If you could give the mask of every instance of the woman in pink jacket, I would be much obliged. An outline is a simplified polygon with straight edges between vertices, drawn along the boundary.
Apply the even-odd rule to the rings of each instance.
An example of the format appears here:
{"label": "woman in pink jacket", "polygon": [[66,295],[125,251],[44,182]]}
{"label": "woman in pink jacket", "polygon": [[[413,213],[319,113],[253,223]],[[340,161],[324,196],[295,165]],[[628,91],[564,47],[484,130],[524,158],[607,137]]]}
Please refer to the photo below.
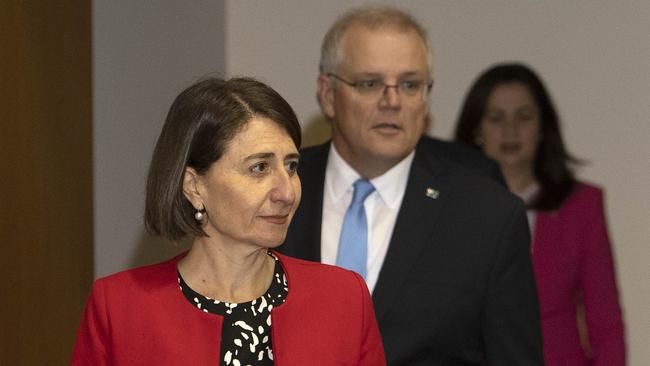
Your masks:
{"label": "woman in pink jacket", "polygon": [[611,250],[605,219],[602,190],[592,185],[576,180],[569,166],[577,161],[569,155],[562,141],[557,113],[541,80],[529,67],[517,63],[496,65],[484,72],[470,88],[461,111],[455,134],[456,138],[483,152],[498,162],[509,189],[522,198],[527,205],[532,237],[531,249],[540,303],[546,365],[599,365],[616,366],[625,364],[624,333]]}
{"label": "woman in pink jacket", "polygon": [[121,272],[96,281],[82,319],[72,360],[74,365],[385,365],[384,354],[369,293],[362,278],[353,272],[336,267],[289,258],[274,251],[284,240],[288,226],[300,201],[301,187],[296,171],[299,158],[300,128],[294,112],[284,99],[269,87],[252,79],[237,78],[229,80],[208,79],[191,86],[178,96],[171,107],[154,151],[147,182],[145,224],[150,231],[172,240],[189,238],[193,244],[188,252],[163,263]]}

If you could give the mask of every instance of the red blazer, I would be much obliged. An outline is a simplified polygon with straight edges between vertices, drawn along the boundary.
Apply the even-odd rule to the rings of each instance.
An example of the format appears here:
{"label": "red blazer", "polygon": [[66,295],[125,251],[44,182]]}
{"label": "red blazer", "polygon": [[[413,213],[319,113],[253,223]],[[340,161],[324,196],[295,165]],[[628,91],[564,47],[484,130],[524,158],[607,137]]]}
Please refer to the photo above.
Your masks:
{"label": "red blazer", "polygon": [[[182,255],[168,261],[119,273],[97,280],[94,285],[82,319],[72,359],[72,365],[219,365],[222,317],[201,311],[187,301],[178,286],[177,264]],[[276,366],[302,365],[385,365],[384,353],[369,293],[363,280],[356,273],[336,267],[295,259],[275,253],[279,258],[287,277],[289,290],[285,303],[272,310],[272,336],[274,360]]]}
{"label": "red blazer", "polygon": [[617,366],[625,364],[624,334],[610,243],[608,238],[603,205],[603,193],[599,188],[579,182],[574,191],[557,212],[537,212],[535,223],[533,245],[533,259],[540,304],[546,365],[589,365],[580,344],[576,323],[576,296],[582,291],[590,343],[594,354],[593,365]]}

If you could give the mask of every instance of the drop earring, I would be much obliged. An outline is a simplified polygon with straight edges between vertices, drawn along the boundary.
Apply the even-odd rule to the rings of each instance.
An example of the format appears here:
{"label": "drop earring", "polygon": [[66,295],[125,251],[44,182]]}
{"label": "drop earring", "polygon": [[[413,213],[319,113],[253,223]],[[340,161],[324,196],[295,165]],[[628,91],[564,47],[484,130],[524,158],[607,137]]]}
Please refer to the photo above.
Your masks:
{"label": "drop earring", "polygon": [[203,222],[204,218],[205,220],[206,212],[204,208],[202,209],[197,209],[195,213],[194,214],[194,218],[199,222]]}

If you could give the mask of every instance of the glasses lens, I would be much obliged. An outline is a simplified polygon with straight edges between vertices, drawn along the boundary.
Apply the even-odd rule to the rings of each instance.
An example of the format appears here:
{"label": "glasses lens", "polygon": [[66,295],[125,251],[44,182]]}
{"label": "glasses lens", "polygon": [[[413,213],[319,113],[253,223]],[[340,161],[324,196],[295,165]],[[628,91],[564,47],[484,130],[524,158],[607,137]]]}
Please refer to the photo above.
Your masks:
{"label": "glasses lens", "polygon": [[419,95],[423,90],[422,86],[424,85],[423,81],[419,80],[405,80],[398,83],[400,93],[405,95],[414,97]]}
{"label": "glasses lens", "polygon": [[372,79],[367,80],[361,80],[353,83],[356,89],[362,94],[376,95],[384,91],[386,85],[380,80]]}

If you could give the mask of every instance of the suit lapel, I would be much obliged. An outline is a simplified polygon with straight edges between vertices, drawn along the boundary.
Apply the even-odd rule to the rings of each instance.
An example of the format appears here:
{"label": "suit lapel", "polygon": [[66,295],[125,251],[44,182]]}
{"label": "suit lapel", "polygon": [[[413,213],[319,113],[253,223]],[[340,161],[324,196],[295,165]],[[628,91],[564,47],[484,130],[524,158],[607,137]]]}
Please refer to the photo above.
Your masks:
{"label": "suit lapel", "polygon": [[410,171],[406,190],[393,232],[389,246],[377,283],[373,292],[373,298],[377,319],[380,320],[388,311],[406,280],[409,272],[415,264],[422,249],[427,245],[433,245],[432,235],[434,235],[435,225],[445,203],[446,199],[445,193],[451,188],[440,179],[440,174],[443,170],[442,165],[427,153],[417,150],[415,158]]}

